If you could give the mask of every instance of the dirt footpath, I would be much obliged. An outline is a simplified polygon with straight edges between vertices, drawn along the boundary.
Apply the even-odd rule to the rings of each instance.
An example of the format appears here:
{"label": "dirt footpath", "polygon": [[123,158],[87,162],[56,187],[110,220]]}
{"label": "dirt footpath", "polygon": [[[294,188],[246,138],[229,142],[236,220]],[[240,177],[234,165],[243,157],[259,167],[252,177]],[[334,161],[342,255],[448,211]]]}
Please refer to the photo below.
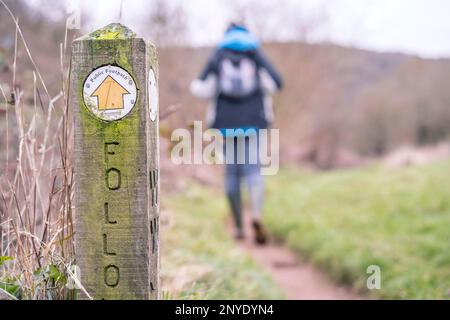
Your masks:
{"label": "dirt footpath", "polygon": [[[293,300],[359,300],[364,298],[352,292],[347,288],[337,285],[325,274],[310,264],[301,260],[299,256],[283,245],[277,244],[271,241],[266,246],[257,246],[253,240],[253,231],[250,226],[249,215],[250,214],[246,213],[245,223],[246,239],[237,244],[254,259],[258,263],[271,274],[274,281],[283,291],[288,299]],[[228,223],[230,234],[232,234],[231,219]]]}

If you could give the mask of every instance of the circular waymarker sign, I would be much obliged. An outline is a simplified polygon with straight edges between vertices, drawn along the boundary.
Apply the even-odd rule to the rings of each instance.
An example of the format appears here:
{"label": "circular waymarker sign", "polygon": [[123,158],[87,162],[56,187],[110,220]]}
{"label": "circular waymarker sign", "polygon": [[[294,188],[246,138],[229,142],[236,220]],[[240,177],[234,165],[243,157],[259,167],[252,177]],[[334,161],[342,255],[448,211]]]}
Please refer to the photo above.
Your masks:
{"label": "circular waymarker sign", "polygon": [[94,115],[103,120],[110,121],[118,120],[126,116],[132,110],[136,103],[137,97],[137,88],[133,78],[127,71],[122,68],[116,66],[108,65],[96,69],[89,74],[83,85],[83,97],[85,105]]}
{"label": "circular waymarker sign", "polygon": [[157,85],[156,79],[154,71],[151,69],[149,70],[148,85],[149,104],[150,110],[150,117],[151,121],[155,121],[157,117],[158,107],[159,101]]}

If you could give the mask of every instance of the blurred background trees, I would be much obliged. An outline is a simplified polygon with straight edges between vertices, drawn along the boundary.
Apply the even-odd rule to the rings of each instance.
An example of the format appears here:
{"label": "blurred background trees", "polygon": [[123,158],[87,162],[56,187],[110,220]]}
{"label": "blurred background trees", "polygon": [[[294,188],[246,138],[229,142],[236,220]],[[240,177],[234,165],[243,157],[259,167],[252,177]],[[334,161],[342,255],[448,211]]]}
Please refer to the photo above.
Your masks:
{"label": "blurred background trees", "polygon": [[[425,59],[398,53],[378,53],[326,43],[313,43],[320,33],[324,40],[330,27],[326,7],[311,11],[302,10],[300,5],[293,6],[292,1],[244,1],[226,0],[224,15],[236,20],[242,19],[263,40],[265,51],[281,71],[286,83],[285,91],[275,97],[276,127],[281,129],[281,160],[285,163],[311,163],[322,169],[357,165],[366,157],[381,156],[404,145],[418,146],[432,144],[448,139],[450,132],[450,94],[445,85],[450,79],[450,61],[446,59]],[[202,119],[206,105],[191,97],[188,90],[190,81],[198,75],[212,48],[192,45],[192,24],[187,5],[179,1],[152,0],[133,21],[139,32],[159,46],[160,66],[161,106],[162,112],[170,106],[181,105],[179,111],[164,122],[167,129],[185,126],[192,120]],[[61,52],[60,44],[64,43],[66,8],[63,2],[44,1],[8,0],[8,4],[17,16],[36,61],[53,93],[61,91],[59,63]],[[15,26],[3,8],[0,12],[0,25],[2,32],[0,39],[0,82],[6,88],[11,88],[15,32]],[[23,47],[19,45],[18,50],[16,86],[33,81]],[[68,32],[68,40],[87,32],[97,14],[81,2],[83,29]],[[132,14],[124,1],[123,15],[130,20]]]}

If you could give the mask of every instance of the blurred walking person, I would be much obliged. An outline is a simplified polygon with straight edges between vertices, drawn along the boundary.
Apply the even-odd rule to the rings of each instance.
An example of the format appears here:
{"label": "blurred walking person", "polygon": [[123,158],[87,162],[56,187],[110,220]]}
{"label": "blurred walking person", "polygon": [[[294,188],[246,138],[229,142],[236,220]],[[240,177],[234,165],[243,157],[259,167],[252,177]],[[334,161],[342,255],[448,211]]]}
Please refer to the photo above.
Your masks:
{"label": "blurred walking person", "polygon": [[[260,43],[248,30],[242,23],[231,23],[222,40],[214,51],[201,74],[191,85],[191,91],[196,97],[211,101],[206,116],[208,126],[220,130],[224,138],[224,157],[227,161],[225,167],[225,190],[233,216],[236,229],[236,238],[241,240],[245,237],[242,219],[242,209],[241,184],[244,180],[248,187],[256,244],[265,244],[268,239],[261,219],[264,196],[264,184],[259,157],[259,149],[262,142],[258,140],[258,131],[269,127],[273,119],[273,112],[271,95],[282,88],[282,80],[279,74],[263,54]],[[256,161],[250,161],[251,155],[257,155]],[[246,159],[238,159],[240,152],[243,148],[242,155]]]}

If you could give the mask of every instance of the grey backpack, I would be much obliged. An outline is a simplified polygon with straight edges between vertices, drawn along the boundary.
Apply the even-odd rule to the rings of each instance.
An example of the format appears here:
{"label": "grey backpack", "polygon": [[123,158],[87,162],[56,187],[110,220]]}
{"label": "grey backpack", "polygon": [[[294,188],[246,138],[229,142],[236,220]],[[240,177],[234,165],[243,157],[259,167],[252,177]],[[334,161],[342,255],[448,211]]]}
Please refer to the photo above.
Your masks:
{"label": "grey backpack", "polygon": [[251,59],[247,57],[243,57],[237,61],[233,61],[229,58],[225,57],[219,62],[218,88],[220,93],[228,97],[237,98],[243,98],[252,95],[259,87],[259,81],[258,68],[255,62]]}

